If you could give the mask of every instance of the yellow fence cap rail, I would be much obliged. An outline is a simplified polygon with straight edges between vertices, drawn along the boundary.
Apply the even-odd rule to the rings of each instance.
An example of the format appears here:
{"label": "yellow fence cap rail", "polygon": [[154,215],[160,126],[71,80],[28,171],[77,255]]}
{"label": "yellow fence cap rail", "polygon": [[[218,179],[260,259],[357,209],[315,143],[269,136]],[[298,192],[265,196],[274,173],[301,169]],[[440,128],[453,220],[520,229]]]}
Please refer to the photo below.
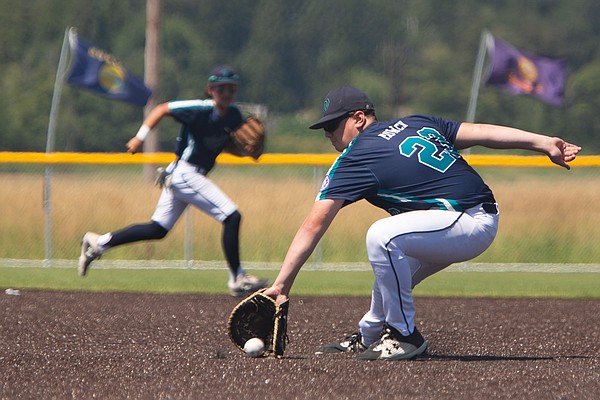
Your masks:
{"label": "yellow fence cap rail", "polygon": [[[174,155],[170,153],[140,153],[133,155],[126,153],[82,153],[60,152],[49,153],[33,152],[0,152],[0,164],[140,164],[167,164],[174,160]],[[307,165],[330,166],[340,154],[334,153],[300,153],[296,154],[270,153],[264,154],[256,161],[249,157],[239,157],[223,153],[217,159],[217,163],[225,165]],[[546,156],[540,155],[527,156],[521,155],[494,155],[490,154],[482,155],[467,154],[463,157],[473,166],[549,167],[554,165]],[[574,167],[600,167],[600,155],[592,155],[590,156],[579,156],[570,164]]]}

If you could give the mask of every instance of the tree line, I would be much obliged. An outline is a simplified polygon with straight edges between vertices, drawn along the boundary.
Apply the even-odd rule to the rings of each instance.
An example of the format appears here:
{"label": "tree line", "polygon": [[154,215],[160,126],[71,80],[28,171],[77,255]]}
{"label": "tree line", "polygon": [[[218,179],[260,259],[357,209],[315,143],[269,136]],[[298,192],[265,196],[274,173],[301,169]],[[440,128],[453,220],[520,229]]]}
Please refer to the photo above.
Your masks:
{"label": "tree line", "polygon": [[[239,101],[264,104],[268,107],[270,135],[303,135],[309,122],[319,114],[324,94],[335,86],[350,84],[365,90],[374,100],[380,120],[417,112],[461,120],[465,119],[481,32],[485,29],[523,51],[568,60],[568,75],[565,106],[555,107],[529,97],[511,95],[489,86],[481,87],[475,121],[509,125],[561,137],[584,146],[587,154],[600,152],[599,132],[600,78],[600,5],[594,0],[498,0],[482,2],[478,0],[328,0],[257,0],[252,2],[240,0],[163,0],[161,5],[159,86],[153,90],[156,102],[203,97],[206,78],[216,64],[230,64],[238,69],[242,77]],[[107,50],[135,74],[143,78],[146,8],[145,0],[107,0],[84,2],[73,0],[4,0],[0,12],[0,151],[44,151],[55,78],[65,28],[74,26],[87,42]],[[144,113],[140,107],[102,98],[94,93],[64,85],[58,120],[56,151],[122,151],[124,142],[136,132]],[[169,151],[177,128],[173,125],[165,125],[160,144],[163,151]]]}

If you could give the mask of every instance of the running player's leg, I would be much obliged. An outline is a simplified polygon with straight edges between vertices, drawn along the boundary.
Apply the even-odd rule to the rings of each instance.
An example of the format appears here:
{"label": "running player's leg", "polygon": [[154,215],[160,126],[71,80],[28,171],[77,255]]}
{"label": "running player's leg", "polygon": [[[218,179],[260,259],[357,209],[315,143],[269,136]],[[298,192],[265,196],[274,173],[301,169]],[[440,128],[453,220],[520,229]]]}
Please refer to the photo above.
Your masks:
{"label": "running player's leg", "polygon": [[116,231],[100,236],[98,244],[102,246],[104,250],[121,245],[139,241],[158,240],[163,238],[167,235],[168,231],[155,221],[143,224],[134,224]]}
{"label": "running player's leg", "polygon": [[232,295],[238,296],[257,290],[270,284],[268,280],[260,279],[246,273],[241,265],[239,247],[239,233],[241,221],[241,215],[236,204],[213,182],[205,176],[194,171],[184,171],[180,175],[173,178],[173,188],[175,192],[175,197],[194,206],[212,217],[223,225],[222,238],[221,243],[229,269],[229,280],[228,285]]}
{"label": "running player's leg", "polygon": [[187,206],[187,204],[175,198],[170,190],[164,188],[149,223],[135,224],[129,226],[115,231],[104,234],[99,237],[97,242],[103,252],[111,248],[122,245],[140,241],[157,240],[164,238],[173,227]]}
{"label": "running player's leg", "polygon": [[172,185],[175,197],[181,201],[194,206],[217,221],[223,224],[222,245],[230,270],[231,278],[234,279],[240,266],[239,247],[239,229],[241,220],[241,216],[237,210],[237,205],[211,180],[193,169],[187,173],[186,168],[178,166],[178,170],[182,168],[184,172],[174,175]]}
{"label": "running player's leg", "polygon": [[150,223],[136,224],[111,232],[100,235],[93,232],[88,232],[83,236],[80,256],[78,265],[79,275],[85,276],[91,263],[111,248],[125,244],[140,241],[161,239],[165,237],[188,205],[174,198],[171,191],[164,189],[161,194]]}
{"label": "running player's leg", "polygon": [[239,243],[239,234],[242,215],[236,210],[223,221],[223,225],[222,238],[221,242],[224,254],[231,271],[232,266],[237,266],[233,272],[237,272],[237,271],[241,264],[240,260]]}

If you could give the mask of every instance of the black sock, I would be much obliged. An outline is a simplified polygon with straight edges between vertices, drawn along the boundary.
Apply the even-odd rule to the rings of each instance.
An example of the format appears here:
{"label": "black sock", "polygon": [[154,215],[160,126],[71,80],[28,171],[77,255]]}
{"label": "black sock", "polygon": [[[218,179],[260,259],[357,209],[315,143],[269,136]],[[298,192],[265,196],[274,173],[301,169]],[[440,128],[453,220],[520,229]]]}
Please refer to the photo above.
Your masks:
{"label": "black sock", "polygon": [[153,221],[146,224],[138,224],[132,225],[112,233],[111,234],[111,238],[107,244],[107,246],[112,247],[134,242],[148,240],[156,240],[164,238],[167,235],[168,231],[157,223]]}
{"label": "black sock", "polygon": [[234,213],[227,217],[223,223],[222,244],[223,250],[229,267],[234,276],[237,276],[237,273],[240,266],[239,243],[239,232],[241,221],[241,215],[237,210]]}

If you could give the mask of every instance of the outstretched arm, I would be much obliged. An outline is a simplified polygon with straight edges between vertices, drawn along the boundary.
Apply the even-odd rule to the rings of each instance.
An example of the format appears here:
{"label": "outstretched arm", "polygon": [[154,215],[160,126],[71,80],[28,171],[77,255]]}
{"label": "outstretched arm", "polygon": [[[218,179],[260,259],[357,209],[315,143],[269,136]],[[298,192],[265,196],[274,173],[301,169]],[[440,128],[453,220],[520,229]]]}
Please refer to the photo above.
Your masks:
{"label": "outstretched arm", "polygon": [[145,137],[149,131],[157,125],[162,118],[170,113],[168,103],[162,103],[155,107],[151,111],[145,119],[137,135],[132,138],[126,145],[128,152],[134,154],[138,152],[141,148],[144,141]]}
{"label": "outstretched arm", "polygon": [[277,303],[281,303],[288,298],[289,292],[296,277],[302,266],[313,252],[317,244],[343,205],[344,200],[338,199],[317,200],[314,204],[312,208],[305,220],[297,232],[289,248],[278,275],[271,288],[265,291],[266,295],[277,298]]}
{"label": "outstretched arm", "polygon": [[552,162],[567,169],[571,169],[567,163],[575,159],[577,154],[581,149],[581,147],[567,142],[560,138],[547,136],[509,127],[487,124],[462,123],[459,129],[454,143],[457,149],[463,149],[478,145],[490,148],[499,149],[521,149],[539,152],[547,155]]}

